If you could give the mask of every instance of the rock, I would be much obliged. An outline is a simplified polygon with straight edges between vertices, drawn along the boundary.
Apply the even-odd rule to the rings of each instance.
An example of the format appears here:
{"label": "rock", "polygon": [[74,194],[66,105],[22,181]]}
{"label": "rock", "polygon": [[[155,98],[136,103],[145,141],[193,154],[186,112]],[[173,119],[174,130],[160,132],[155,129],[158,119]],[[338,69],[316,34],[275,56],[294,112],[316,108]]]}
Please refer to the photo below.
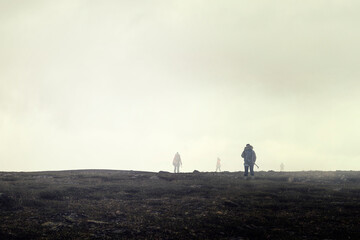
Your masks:
{"label": "rock", "polygon": [[108,224],[110,223],[102,221],[94,220],[87,220],[88,223],[97,224]]}
{"label": "rock", "polygon": [[74,213],[68,213],[62,216],[67,222],[71,223],[75,223],[80,222],[88,217],[85,215]]}
{"label": "rock", "polygon": [[57,231],[59,228],[64,226],[64,224],[60,222],[46,222],[44,223],[40,226],[46,227],[53,231]]}
{"label": "rock", "polygon": [[239,205],[229,200],[226,200],[224,203],[225,206],[232,207],[238,207]]}
{"label": "rock", "polygon": [[198,174],[196,173],[201,173],[197,170],[194,170],[193,173]]}

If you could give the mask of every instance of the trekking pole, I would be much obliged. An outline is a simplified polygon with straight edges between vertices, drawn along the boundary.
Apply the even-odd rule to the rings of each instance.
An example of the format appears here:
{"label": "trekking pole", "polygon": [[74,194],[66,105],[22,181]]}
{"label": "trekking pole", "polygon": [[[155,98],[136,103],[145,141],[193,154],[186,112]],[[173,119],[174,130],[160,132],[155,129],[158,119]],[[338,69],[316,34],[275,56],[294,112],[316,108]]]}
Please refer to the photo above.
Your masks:
{"label": "trekking pole", "polygon": [[259,167],[255,162],[254,164],[258,169]]}

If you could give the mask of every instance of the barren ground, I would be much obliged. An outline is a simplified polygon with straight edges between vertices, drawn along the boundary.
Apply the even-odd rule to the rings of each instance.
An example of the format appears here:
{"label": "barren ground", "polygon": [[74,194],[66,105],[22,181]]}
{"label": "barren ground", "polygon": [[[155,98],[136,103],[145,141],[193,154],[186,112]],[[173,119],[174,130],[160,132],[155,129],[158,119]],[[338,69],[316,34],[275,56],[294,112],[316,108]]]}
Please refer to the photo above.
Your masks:
{"label": "barren ground", "polygon": [[244,180],[241,172],[205,173],[185,173],[175,174],[163,172],[158,173],[127,171],[89,170],[45,172],[22,173],[14,172],[0,172],[0,239],[235,239],[360,239],[360,172],[258,172],[255,180]]}

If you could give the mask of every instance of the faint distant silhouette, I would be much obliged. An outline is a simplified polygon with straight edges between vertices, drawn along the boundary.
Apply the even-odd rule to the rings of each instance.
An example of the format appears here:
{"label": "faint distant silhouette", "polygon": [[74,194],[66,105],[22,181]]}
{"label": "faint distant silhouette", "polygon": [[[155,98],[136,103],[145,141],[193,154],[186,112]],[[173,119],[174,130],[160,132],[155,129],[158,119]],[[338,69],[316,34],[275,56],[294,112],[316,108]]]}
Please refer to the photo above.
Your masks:
{"label": "faint distant silhouette", "polygon": [[250,167],[250,175],[253,176],[254,176],[254,167],[256,160],[256,155],[253,149],[253,148],[254,147],[249,144],[247,144],[242,153],[241,157],[244,158],[244,165],[245,171],[244,173],[245,179],[248,175],[248,171]]}
{"label": "faint distant silhouette", "polygon": [[280,171],[284,171],[284,168],[285,166],[282,162],[280,165]]}
{"label": "faint distant silhouette", "polygon": [[174,173],[179,173],[179,169],[181,165],[182,167],[182,163],[181,158],[179,153],[177,152],[174,157],[173,161],[174,169]]}
{"label": "faint distant silhouette", "polygon": [[219,157],[217,159],[216,168],[216,172],[219,172],[217,171],[221,172],[221,161]]}

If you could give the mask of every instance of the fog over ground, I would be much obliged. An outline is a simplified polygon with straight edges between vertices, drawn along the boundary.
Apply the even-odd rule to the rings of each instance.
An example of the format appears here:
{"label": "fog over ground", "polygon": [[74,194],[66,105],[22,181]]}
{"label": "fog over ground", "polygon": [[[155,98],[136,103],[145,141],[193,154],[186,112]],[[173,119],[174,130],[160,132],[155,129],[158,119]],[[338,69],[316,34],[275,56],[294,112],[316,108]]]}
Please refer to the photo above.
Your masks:
{"label": "fog over ground", "polygon": [[360,70],[359,66],[360,46],[360,2],[343,0],[267,1],[217,1],[213,0],[157,1],[88,1],[84,0],[50,1],[14,1],[0,0],[0,171],[27,171],[73,169],[121,169],[155,171],[173,171],[172,158],[178,150],[183,160],[183,171],[214,171],[217,157],[222,158],[222,170],[235,171],[243,170],[241,152],[247,143],[252,144],[258,157],[258,164],[262,170],[278,170],[281,162],[285,163],[285,170],[360,170],[359,124],[360,114]]}

